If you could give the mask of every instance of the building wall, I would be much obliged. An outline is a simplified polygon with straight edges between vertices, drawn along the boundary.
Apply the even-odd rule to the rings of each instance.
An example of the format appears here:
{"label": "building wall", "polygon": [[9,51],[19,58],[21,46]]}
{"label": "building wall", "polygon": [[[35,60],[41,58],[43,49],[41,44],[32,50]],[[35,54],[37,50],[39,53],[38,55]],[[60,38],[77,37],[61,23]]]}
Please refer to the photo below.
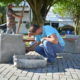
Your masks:
{"label": "building wall", "polygon": [[[30,8],[26,7],[24,11],[24,13],[21,26],[20,27],[20,33],[27,33],[28,30],[27,30],[26,26],[30,24],[31,20],[31,15]],[[22,7],[17,7],[19,8],[14,7],[13,9],[17,15],[21,15],[22,11]],[[19,18],[15,18],[16,24],[16,31],[17,31],[19,24],[20,19]]]}

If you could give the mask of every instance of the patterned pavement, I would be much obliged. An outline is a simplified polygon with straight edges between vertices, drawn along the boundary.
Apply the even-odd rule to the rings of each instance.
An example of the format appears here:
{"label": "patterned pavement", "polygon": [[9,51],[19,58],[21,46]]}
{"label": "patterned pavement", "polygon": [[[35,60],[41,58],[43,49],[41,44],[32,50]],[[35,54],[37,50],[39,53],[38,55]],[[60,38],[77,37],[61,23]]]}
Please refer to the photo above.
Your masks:
{"label": "patterned pavement", "polygon": [[63,53],[61,54],[56,54],[58,55],[56,60],[54,64],[53,65],[49,65],[43,68],[31,69],[18,69],[12,64],[0,64],[0,80],[80,80],[80,54]]}

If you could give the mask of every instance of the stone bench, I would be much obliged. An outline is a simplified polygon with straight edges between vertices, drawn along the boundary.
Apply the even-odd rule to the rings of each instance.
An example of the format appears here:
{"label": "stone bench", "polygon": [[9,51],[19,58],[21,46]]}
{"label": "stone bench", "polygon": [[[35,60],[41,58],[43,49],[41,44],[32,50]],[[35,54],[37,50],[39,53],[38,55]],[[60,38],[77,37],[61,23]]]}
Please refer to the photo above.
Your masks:
{"label": "stone bench", "polygon": [[45,67],[47,64],[47,59],[41,56],[35,55],[14,55],[13,59],[14,61],[14,66],[16,66],[18,68],[34,68]]}
{"label": "stone bench", "polygon": [[0,34],[0,62],[4,62],[2,63],[7,62],[13,61],[12,60],[14,54],[20,55],[23,54],[21,55],[25,54],[25,45],[22,39],[22,35],[16,34],[15,35],[9,34]]}
{"label": "stone bench", "polygon": [[65,48],[64,52],[67,53],[80,53],[80,36],[78,35],[67,35],[65,39],[64,38],[65,42]]}
{"label": "stone bench", "polygon": [[[67,36],[63,38],[65,42],[65,48],[64,52],[67,53],[80,53],[80,35],[65,35]],[[23,39],[24,42],[36,41],[34,39]]]}
{"label": "stone bench", "polygon": [[47,59],[41,56],[35,55],[14,55],[13,59],[14,61],[14,66],[16,66],[18,68],[24,68],[22,69],[26,68],[24,69],[29,68],[34,68],[45,67],[47,64]]}

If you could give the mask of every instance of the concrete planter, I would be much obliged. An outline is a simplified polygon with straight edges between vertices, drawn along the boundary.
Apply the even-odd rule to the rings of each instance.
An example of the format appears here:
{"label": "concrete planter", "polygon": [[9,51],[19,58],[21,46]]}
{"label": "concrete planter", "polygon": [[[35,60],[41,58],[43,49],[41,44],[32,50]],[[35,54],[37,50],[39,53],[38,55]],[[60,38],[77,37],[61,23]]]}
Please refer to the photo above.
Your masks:
{"label": "concrete planter", "polygon": [[3,63],[12,61],[13,55],[16,54],[20,55],[21,54],[25,54],[25,45],[23,41],[22,40],[22,35],[17,35],[19,34],[14,35],[8,34],[0,34],[0,62],[4,62]]}
{"label": "concrete planter", "polygon": [[16,55],[12,58],[14,59],[14,65],[18,68],[34,68],[45,67],[47,64],[46,58],[45,60],[42,56],[28,55]]}

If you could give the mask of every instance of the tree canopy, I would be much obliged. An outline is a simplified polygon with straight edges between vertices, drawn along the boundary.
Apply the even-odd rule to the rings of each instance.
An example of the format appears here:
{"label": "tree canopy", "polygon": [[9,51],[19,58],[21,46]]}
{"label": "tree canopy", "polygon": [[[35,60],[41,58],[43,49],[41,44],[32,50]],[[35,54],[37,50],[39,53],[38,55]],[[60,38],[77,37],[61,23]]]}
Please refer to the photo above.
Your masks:
{"label": "tree canopy", "polygon": [[67,15],[68,17],[68,15],[71,16],[71,17],[75,23],[76,25],[76,33],[79,34],[80,34],[80,0],[67,0],[65,1],[60,1],[57,3],[53,5],[53,9],[54,7],[53,12],[54,12],[62,16],[63,16]]}
{"label": "tree canopy", "polygon": [[[53,3],[55,3],[60,0],[26,0],[29,4],[32,10],[33,14],[33,19],[32,23],[40,25],[44,24],[45,18],[49,10]],[[6,1],[4,0],[0,0],[0,2],[6,3],[10,3],[14,2],[18,4],[19,3],[24,0],[6,0]]]}
{"label": "tree canopy", "polygon": [[66,14],[67,13],[71,15],[72,17],[76,17],[75,16],[80,14],[80,0],[67,0],[65,1],[60,1],[57,3],[53,5],[54,9],[53,12],[60,14],[61,16],[65,16]]}
{"label": "tree canopy", "polygon": [[[33,15],[33,19],[32,23],[40,25],[43,25],[45,21],[45,18],[51,6],[53,5],[54,9],[54,13],[55,12],[63,16],[67,14],[71,16],[76,24],[78,26],[76,27],[77,29],[75,30],[79,31],[80,29],[80,25],[79,27],[80,21],[80,0],[26,0],[29,4],[32,10]],[[22,1],[24,0],[0,0],[0,3],[6,3],[4,4],[12,3],[13,2],[17,4],[21,2]]]}

